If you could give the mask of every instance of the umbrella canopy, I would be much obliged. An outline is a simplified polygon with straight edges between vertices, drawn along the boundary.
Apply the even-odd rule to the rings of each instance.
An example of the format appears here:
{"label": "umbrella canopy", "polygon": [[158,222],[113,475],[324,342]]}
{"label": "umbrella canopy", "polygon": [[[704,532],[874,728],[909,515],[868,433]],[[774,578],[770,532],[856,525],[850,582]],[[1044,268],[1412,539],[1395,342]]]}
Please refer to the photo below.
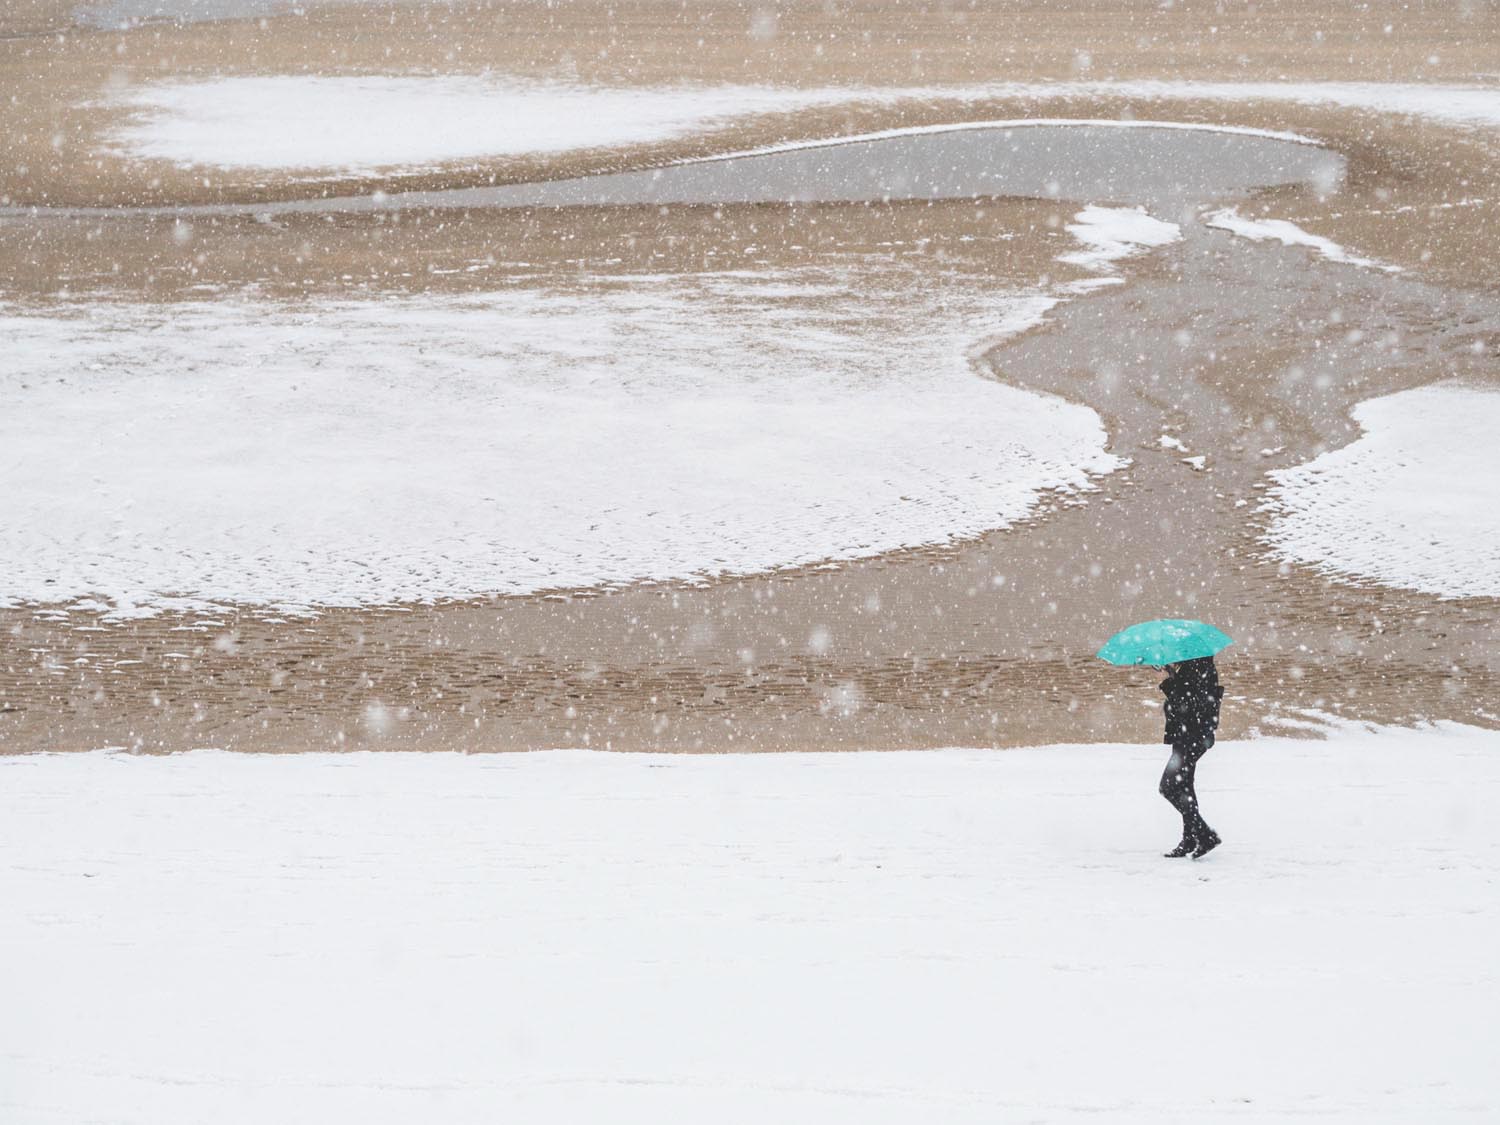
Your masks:
{"label": "umbrella canopy", "polygon": [[1160,619],[1133,625],[1112,637],[1098,652],[1099,657],[1115,665],[1148,665],[1159,666],[1215,654],[1233,643],[1230,637],[1215,627],[1198,621],[1173,619]]}

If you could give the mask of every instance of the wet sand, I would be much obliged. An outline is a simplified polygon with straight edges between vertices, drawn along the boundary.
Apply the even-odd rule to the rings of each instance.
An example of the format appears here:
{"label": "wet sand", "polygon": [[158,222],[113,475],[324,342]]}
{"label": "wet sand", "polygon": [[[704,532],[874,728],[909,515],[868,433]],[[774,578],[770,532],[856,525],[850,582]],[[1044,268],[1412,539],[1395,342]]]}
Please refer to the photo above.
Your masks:
{"label": "wet sand", "polygon": [[[1308,710],[1379,722],[1441,717],[1493,723],[1500,672],[1500,602],[1452,601],[1325,578],[1267,558],[1256,537],[1264,475],[1354,438],[1348,408],[1364,398],[1456,375],[1493,383],[1500,352],[1494,153],[1482,137],[1345,110],[1194,104],[1148,106],[1093,99],[1046,105],[1047,115],[1109,117],[1131,107],[1165,118],[1293,129],[1319,138],[1350,160],[1347,188],[1325,203],[1296,190],[1270,193],[1253,204],[1409,271],[1396,277],[1315,260],[1305,251],[1245,242],[1189,222],[1183,241],[1128,267],[1129,283],[1063,305],[1046,325],[987,356],[992,377],[1092,405],[1132,467],[1101,481],[1101,492],[1051,505],[1021,527],[964,544],[710,584],[336,612],[297,621],[248,612],[113,623],[34,610],[0,611],[0,746],[9,751],[117,745],[152,750],[211,745],[257,750],[373,747],[484,750],[573,744],[622,749],[852,749],[1154,738],[1154,676],[1103,667],[1090,654],[1123,621],[1182,613],[1218,621],[1239,639],[1226,662],[1226,735],[1300,722]],[[1051,281],[1073,277],[1051,259],[1072,245],[1057,225],[1077,207],[1038,200],[1000,202],[463,212],[433,226],[310,216],[200,221],[183,240],[168,219],[0,221],[7,296],[40,303],[64,293],[128,300],[198,298],[252,283],[269,296],[390,293],[561,281],[571,274],[722,268],[753,231],[759,267],[838,262]],[[364,12],[313,10],[305,40],[227,24],[3,43],[9,73],[63,49],[82,64],[68,81],[31,74],[30,118],[67,112],[63,89],[121,43],[171,43],[173,68],[247,35],[285,61]],[[338,185],[149,183],[142,169],[110,166],[90,180],[62,148],[48,171],[4,181],[0,193],[32,192],[32,201],[222,202],[226,196],[285,198]],[[1459,31],[1430,13],[1386,38],[1369,12],[1344,24],[1357,65],[1343,65],[1332,48],[1288,52],[1281,69],[1321,77],[1424,74],[1412,54]],[[1103,24],[1082,35],[1082,8],[1032,13],[1062,42],[1098,43],[1091,68],[1143,74],[1202,34],[1207,14],[1179,10],[1150,49],[1118,51]],[[914,21],[931,73],[993,79],[977,46],[956,50],[946,23]],[[585,171],[698,153],[698,141],[568,161],[504,163],[505,177]],[[1251,28],[1228,16],[1198,57],[1202,77],[1266,77],[1226,59],[1217,35],[1248,48]],[[841,123],[823,110],[717,138],[729,150]],[[797,80],[828,81],[840,65],[788,32],[778,61]],[[842,123],[861,130],[958,118],[956,108],[852,111]],[[859,52],[863,81],[915,82],[895,47]],[[688,64],[727,81],[762,75],[716,47]],[[590,30],[547,24],[523,58],[540,67],[553,41],[589,42]],[[1201,473],[1156,442],[1167,431],[1209,460]],[[996,246],[980,237],[998,217],[1031,235]],[[1482,56],[1494,35],[1442,66],[1500,69]],[[668,60],[641,47],[629,69],[646,81]],[[965,117],[1019,116],[1027,106],[999,102],[963,111]],[[471,172],[445,172],[415,186],[463,186]],[[1039,73],[1063,64],[1062,48],[1027,60]],[[626,42],[646,43],[652,24],[640,13]],[[380,37],[354,36],[348,49],[367,52]]]}
{"label": "wet sand", "polygon": [[[263,616],[158,619],[89,630],[10,613],[16,658],[5,695],[25,708],[10,716],[16,742],[53,738],[61,721],[71,737],[108,745],[206,744],[268,749],[313,745],[414,745],[477,749],[562,744],[695,749],[930,746],[1140,737],[1153,724],[1151,675],[1105,668],[1088,655],[1120,620],[1186,612],[1220,622],[1240,640],[1224,666],[1234,696],[1225,732],[1268,727],[1304,708],[1383,722],[1442,716],[1486,722],[1500,671],[1500,605],[1476,598],[1460,602],[1329,581],[1264,558],[1252,512],[1267,469],[1297,463],[1353,436],[1346,409],[1359,399],[1454,373],[1491,377],[1488,357],[1471,358],[1474,322],[1497,323],[1494,302],[1403,282],[1398,293],[1383,275],[1296,263],[1296,251],[1227,245],[1228,235],[1197,231],[1124,288],[1063,307],[1051,327],[1001,348],[989,358],[1006,380],[1091,402],[1133,467],[1102,481],[1102,491],[972,544],[695,588],[666,587],[375,612],[334,611],[313,621],[265,621]],[[1168,430],[1210,460],[1200,473],[1155,441]],[[1372,339],[1397,322],[1406,326],[1399,349],[1349,344],[1354,329]],[[1161,328],[1189,333],[1188,342],[1160,348]],[[1306,376],[1290,383],[1284,373],[1300,362]],[[1323,371],[1341,375],[1313,393]]]}

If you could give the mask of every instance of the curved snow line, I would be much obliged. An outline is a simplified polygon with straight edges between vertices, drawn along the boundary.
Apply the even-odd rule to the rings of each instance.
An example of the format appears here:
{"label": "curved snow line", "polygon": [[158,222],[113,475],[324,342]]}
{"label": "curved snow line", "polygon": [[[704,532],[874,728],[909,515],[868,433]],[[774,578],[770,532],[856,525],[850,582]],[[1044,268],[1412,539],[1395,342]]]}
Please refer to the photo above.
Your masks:
{"label": "curved snow line", "polygon": [[670,162],[662,167],[715,162],[808,149],[832,147],[910,136],[977,130],[1059,126],[1080,126],[1127,129],[1151,129],[1207,132],[1251,136],[1319,147],[1327,147],[1315,139],[1298,133],[1238,126],[1159,121],[1086,118],[1003,118],[920,126],[901,127],[865,133],[783,143],[703,157],[694,157]]}

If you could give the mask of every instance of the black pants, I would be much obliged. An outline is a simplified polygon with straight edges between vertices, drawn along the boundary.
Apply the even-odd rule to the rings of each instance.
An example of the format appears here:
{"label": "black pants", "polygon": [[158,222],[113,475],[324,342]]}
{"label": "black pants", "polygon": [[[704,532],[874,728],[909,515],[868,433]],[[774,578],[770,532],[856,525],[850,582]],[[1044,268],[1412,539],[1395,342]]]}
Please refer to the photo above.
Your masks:
{"label": "black pants", "polygon": [[1162,776],[1159,788],[1161,794],[1182,815],[1184,840],[1201,840],[1213,834],[1201,815],[1195,790],[1195,774],[1197,762],[1209,748],[1200,745],[1173,746],[1173,753]]}

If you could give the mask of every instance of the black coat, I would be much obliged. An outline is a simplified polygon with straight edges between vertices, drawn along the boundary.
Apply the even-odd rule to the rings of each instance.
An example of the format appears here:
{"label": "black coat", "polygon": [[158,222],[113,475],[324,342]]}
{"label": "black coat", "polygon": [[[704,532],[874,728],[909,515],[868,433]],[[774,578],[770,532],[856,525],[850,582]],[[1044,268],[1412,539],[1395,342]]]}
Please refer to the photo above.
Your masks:
{"label": "black coat", "polygon": [[1212,656],[1182,662],[1159,686],[1165,697],[1163,708],[1165,721],[1164,743],[1200,752],[1214,745],[1214,733],[1219,723],[1220,703],[1223,695]]}

